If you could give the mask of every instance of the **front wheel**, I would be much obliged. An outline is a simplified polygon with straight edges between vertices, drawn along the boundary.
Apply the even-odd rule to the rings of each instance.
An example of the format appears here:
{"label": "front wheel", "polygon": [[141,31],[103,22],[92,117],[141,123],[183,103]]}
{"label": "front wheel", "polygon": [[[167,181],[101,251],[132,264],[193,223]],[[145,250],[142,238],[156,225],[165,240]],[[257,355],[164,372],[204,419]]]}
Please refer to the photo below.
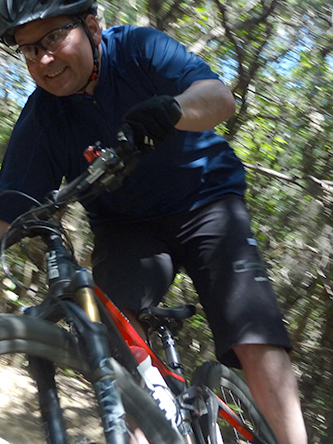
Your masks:
{"label": "front wheel", "polygon": [[[68,331],[58,327],[47,321],[26,316],[0,314],[0,355],[22,353],[53,362],[58,367],[78,371],[89,379],[90,371],[83,358],[77,337]],[[110,358],[111,365],[116,375],[117,386],[126,412],[138,429],[142,430],[150,444],[184,444],[182,437],[171,426],[162,412],[147,393],[141,388],[127,371],[114,359]]]}
{"label": "front wheel", "polygon": [[[245,382],[234,372],[229,368],[215,361],[205,363],[196,370],[193,376],[192,385],[204,385],[214,391],[217,396],[234,411],[246,426],[256,435],[260,438],[260,443],[267,444],[278,444],[276,437],[265,419],[259,410]],[[219,419],[219,423],[220,429],[224,442],[230,444],[245,444],[259,442],[254,439],[245,437],[235,428],[223,419]]]}

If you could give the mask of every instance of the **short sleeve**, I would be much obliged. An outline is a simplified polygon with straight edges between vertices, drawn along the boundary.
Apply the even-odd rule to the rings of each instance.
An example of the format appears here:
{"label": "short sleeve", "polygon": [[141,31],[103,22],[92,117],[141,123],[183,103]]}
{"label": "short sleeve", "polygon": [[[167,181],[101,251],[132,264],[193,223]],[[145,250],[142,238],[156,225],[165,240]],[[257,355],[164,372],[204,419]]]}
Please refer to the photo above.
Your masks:
{"label": "short sleeve", "polygon": [[[138,77],[141,69],[143,75],[148,76],[157,94],[164,94],[167,92],[174,95],[182,93],[185,90],[195,81],[209,79],[220,79],[218,75],[212,71],[208,64],[204,62],[201,58],[188,51],[185,46],[163,32],[150,28],[141,28],[129,27],[128,33],[124,36],[123,47],[123,52],[126,58],[126,69],[135,72]],[[137,81],[144,81],[143,77]]]}

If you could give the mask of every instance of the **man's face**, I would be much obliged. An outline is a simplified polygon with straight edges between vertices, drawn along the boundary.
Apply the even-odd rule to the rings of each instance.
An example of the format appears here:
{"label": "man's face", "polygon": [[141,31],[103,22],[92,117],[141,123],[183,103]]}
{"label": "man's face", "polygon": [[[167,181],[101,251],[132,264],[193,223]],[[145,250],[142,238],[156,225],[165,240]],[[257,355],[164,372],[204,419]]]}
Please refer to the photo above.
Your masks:
{"label": "man's face", "polygon": [[[78,27],[71,29],[58,49],[53,53],[49,53],[39,46],[37,55],[35,61],[27,60],[27,67],[32,77],[39,86],[50,93],[59,97],[71,95],[77,93],[85,87],[93,70],[93,60],[92,49],[88,38],[81,25]],[[17,30],[15,34],[15,38],[19,46],[36,43],[45,36],[49,32],[66,25],[74,20],[68,17],[61,16],[42,20],[38,20],[28,23]],[[99,45],[100,39],[93,29],[99,30],[98,25],[93,16],[89,15],[87,21],[89,28],[93,27],[92,32],[95,43]],[[89,85],[90,93],[93,91],[93,85]]]}

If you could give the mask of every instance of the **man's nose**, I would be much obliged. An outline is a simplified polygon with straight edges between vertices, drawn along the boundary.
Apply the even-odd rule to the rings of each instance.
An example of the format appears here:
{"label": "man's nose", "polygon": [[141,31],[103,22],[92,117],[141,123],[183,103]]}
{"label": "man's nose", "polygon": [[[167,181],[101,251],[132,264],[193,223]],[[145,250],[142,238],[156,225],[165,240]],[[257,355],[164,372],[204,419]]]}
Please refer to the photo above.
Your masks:
{"label": "man's nose", "polygon": [[51,63],[53,60],[54,62],[54,55],[50,52],[41,48],[39,48],[39,51],[37,56],[39,60],[39,63],[45,65]]}

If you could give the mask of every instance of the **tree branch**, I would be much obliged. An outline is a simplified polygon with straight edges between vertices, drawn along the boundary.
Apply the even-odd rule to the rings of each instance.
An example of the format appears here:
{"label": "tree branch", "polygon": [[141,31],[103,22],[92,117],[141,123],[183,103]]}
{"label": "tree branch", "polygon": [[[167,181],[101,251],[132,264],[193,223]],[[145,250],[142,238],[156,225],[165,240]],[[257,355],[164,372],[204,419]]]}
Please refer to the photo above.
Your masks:
{"label": "tree branch", "polygon": [[301,188],[305,188],[297,181],[297,179],[285,174],[276,171],[271,169],[247,163],[243,163],[243,165],[247,168],[255,171],[260,173],[265,176],[270,178],[274,178],[280,180],[300,186]]}
{"label": "tree branch", "polygon": [[317,346],[309,344],[308,344],[301,342],[296,342],[294,343],[301,347],[306,348],[317,351],[333,353],[333,349],[326,347]]}
{"label": "tree branch", "polygon": [[[246,168],[258,172],[267,177],[272,178],[293,184],[305,190],[305,187],[299,182],[300,178],[296,178],[276,171],[271,169],[260,166],[247,163],[243,163]],[[312,183],[322,191],[324,191],[328,193],[333,194],[333,181],[319,179],[311,175],[306,175],[302,178],[306,181]]]}
{"label": "tree branch", "polygon": [[269,5],[265,4],[265,2],[262,2],[263,6],[263,10],[262,14],[255,18],[253,17],[245,21],[239,21],[232,27],[236,30],[240,29],[245,30],[249,30],[253,28],[259,24],[266,21],[267,19],[272,13],[276,7],[278,3],[278,1],[276,0],[272,0]]}
{"label": "tree branch", "polygon": [[211,28],[208,33],[197,41],[192,45],[189,47],[189,51],[195,53],[193,54],[197,54],[200,53],[209,42],[214,39],[222,37],[225,35],[225,31],[226,30],[221,27],[217,27],[215,28]]}

